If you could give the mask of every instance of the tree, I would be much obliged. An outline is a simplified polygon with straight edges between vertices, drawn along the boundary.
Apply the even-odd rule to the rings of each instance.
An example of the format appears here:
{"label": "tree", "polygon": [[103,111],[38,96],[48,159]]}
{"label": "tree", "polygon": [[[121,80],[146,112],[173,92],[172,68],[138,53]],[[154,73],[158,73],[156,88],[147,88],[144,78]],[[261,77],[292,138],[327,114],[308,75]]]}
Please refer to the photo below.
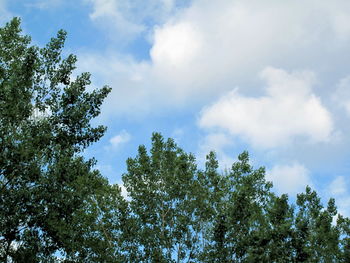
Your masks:
{"label": "tree", "polygon": [[273,195],[270,193],[271,183],[266,182],[264,178],[265,170],[261,168],[255,170],[249,163],[249,159],[247,151],[238,156],[238,161],[233,164],[231,169],[223,175],[221,175],[223,183],[222,194],[219,200],[219,209],[214,213],[211,234],[206,238],[209,240],[208,245],[205,250],[205,257],[202,259],[206,262],[263,262],[268,254],[267,248],[268,230],[267,218],[264,213]]}
{"label": "tree", "polygon": [[149,155],[146,150],[145,146],[140,146],[136,157],[127,159],[127,172],[123,176],[123,181],[130,197],[130,207],[132,214],[132,219],[135,223],[135,229],[136,233],[134,241],[136,250],[135,259],[133,262],[172,262],[172,260],[178,262],[191,259],[195,253],[197,243],[199,239],[195,231],[195,226],[196,198],[198,194],[198,188],[195,183],[197,169],[193,155],[187,154],[177,146],[171,138],[165,142],[160,134],[154,133],[152,137],[152,147]]}
{"label": "tree", "polygon": [[298,262],[341,262],[341,257],[342,257],[340,249],[341,240],[340,231],[340,226],[339,222],[335,225],[332,224],[333,218],[337,213],[334,199],[329,200],[327,208],[323,209],[320,199],[315,191],[312,191],[310,187],[307,187],[305,193],[298,194],[297,199],[298,212],[295,221],[295,230],[293,239],[295,250],[295,260]]}
{"label": "tree", "polygon": [[194,156],[186,153],[174,143],[172,139],[165,140],[160,134],[154,133],[152,137],[152,145],[149,153],[145,146],[140,146],[137,157],[127,160],[127,172],[123,176],[124,184],[129,194],[129,204],[132,226],[128,236],[131,246],[125,249],[133,260],[127,262],[267,262],[349,262],[350,219],[339,216],[337,223],[332,223],[337,213],[334,199],[330,199],[326,208],[323,207],[316,192],[307,187],[305,193],[298,194],[296,205],[292,204],[285,193],[279,197],[271,191],[272,183],[265,180],[265,169],[262,167],[255,169],[250,165],[248,153],[244,151],[233,164],[231,168],[223,173],[219,172],[218,162],[214,152],[208,154],[204,170],[198,169]]}
{"label": "tree", "polygon": [[[118,228],[109,228],[111,221],[107,219],[112,211],[125,209],[125,202],[120,195],[120,189],[112,188],[97,170],[93,169],[95,159],[85,160],[81,155],[83,150],[102,136],[106,128],[102,126],[92,127],[90,121],[100,113],[100,106],[111,89],[106,86],[90,93],[85,90],[90,83],[90,73],[84,73],[73,79],[72,75],[77,59],[73,54],[63,58],[61,54],[67,34],[62,30],[43,48],[32,46],[30,37],[21,34],[20,21],[17,17],[0,29],[0,214],[0,257],[2,262],[48,262],[56,260],[58,254],[67,259],[85,261],[99,259],[103,255],[117,253],[114,246],[109,253],[104,247],[110,247],[109,232],[116,233]],[[119,219],[118,213],[113,213],[116,217],[114,221]]]}

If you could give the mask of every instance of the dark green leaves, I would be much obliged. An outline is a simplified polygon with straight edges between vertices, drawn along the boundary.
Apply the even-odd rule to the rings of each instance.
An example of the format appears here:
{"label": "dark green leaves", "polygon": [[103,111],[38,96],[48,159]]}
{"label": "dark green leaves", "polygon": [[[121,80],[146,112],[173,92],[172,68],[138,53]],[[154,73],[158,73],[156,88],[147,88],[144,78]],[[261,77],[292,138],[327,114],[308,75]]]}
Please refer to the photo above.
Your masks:
{"label": "dark green leaves", "polygon": [[49,262],[57,256],[58,251],[66,257],[76,261],[98,260],[102,255],[106,258],[116,257],[118,253],[114,245],[106,253],[105,244],[109,244],[107,236],[115,236],[116,227],[105,217],[119,218],[118,210],[124,202],[118,189],[113,187],[93,169],[94,161],[82,158],[80,154],[84,149],[103,135],[105,127],[92,127],[90,121],[100,113],[100,106],[111,89],[107,87],[88,93],[85,88],[90,84],[90,74],[84,73],[74,80],[70,77],[75,68],[76,58],[73,54],[63,59],[61,54],[67,34],[60,30],[44,49],[30,45],[30,38],[21,34],[19,19],[15,18],[0,30],[0,208],[0,261],[17,262]]}
{"label": "dark green leaves", "polygon": [[154,133],[152,139],[152,146],[149,153],[145,146],[140,146],[137,157],[127,160],[128,171],[123,177],[124,184],[129,193],[130,217],[129,225],[131,230],[126,237],[131,246],[127,250],[132,258],[131,262],[293,262],[347,262],[349,249],[349,221],[340,216],[336,225],[332,221],[337,214],[334,199],[330,199],[327,208],[323,207],[316,192],[307,187],[306,192],[298,195],[296,205],[292,205],[287,195],[277,196],[271,191],[272,183],[265,181],[265,168],[254,169],[250,164],[248,153],[243,152],[229,170],[223,173],[219,172],[218,162],[213,152],[208,155],[204,170],[198,169],[193,156],[185,153],[169,138],[166,142],[160,134]]}

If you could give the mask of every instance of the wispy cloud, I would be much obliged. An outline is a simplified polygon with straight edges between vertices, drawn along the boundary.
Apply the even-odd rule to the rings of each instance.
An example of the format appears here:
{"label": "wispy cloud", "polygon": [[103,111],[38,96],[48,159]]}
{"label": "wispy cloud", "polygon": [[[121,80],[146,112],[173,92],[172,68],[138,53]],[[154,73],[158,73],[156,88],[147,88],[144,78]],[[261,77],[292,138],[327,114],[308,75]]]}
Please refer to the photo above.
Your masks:
{"label": "wispy cloud", "polygon": [[335,92],[333,95],[333,101],[339,106],[343,108],[349,117],[350,117],[350,75],[346,77],[341,79],[338,84]]}
{"label": "wispy cloud", "polygon": [[344,176],[338,176],[333,180],[329,186],[329,191],[331,194],[332,195],[341,195],[346,193],[347,191],[347,184]]}
{"label": "wispy cloud", "polygon": [[112,148],[115,149],[119,147],[120,147],[120,145],[124,144],[130,141],[131,140],[131,136],[127,131],[123,130],[120,133],[112,137],[109,141]]}
{"label": "wispy cloud", "polygon": [[7,22],[12,18],[13,14],[8,10],[7,5],[8,0],[0,0],[0,25],[5,23],[6,22]]}
{"label": "wispy cloud", "polygon": [[42,9],[46,9],[55,8],[63,4],[65,2],[62,0],[35,0],[37,1],[33,1],[26,3],[26,6],[33,8]]}
{"label": "wispy cloud", "polygon": [[109,32],[111,38],[120,41],[127,42],[142,35],[146,38],[151,33],[152,29],[155,24],[161,24],[172,15],[176,12],[177,9],[176,0],[152,0],[148,1],[138,0],[84,0],[84,2],[90,4],[91,8],[90,19],[100,25],[103,30]]}

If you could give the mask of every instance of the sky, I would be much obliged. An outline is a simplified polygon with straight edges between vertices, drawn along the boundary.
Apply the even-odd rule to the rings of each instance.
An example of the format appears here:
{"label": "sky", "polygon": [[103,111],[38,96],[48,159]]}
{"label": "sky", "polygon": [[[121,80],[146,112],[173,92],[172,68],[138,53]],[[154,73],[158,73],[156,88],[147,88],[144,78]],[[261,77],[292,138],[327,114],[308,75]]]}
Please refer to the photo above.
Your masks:
{"label": "sky", "polygon": [[87,71],[92,73],[92,89],[108,85],[113,89],[103,106],[101,114],[93,123],[106,125],[108,129],[104,137],[84,153],[88,157],[95,157],[98,162],[96,167],[113,183],[121,184],[121,176],[126,170],[126,158],[136,156],[138,144],[149,146],[152,132],[161,132],[165,138],[172,137],[180,147],[196,156],[199,166],[203,166],[206,154],[213,150],[217,153],[221,169],[228,169],[242,151],[248,150],[254,167],[266,166],[267,178],[274,183],[274,191],[279,194],[287,193],[293,196],[303,191],[306,185],[312,186],[321,196],[324,202],[330,197],[335,197],[340,213],[350,216],[350,16],[350,0],[263,0],[147,0],[0,0],[0,24],[4,25],[13,15],[21,18],[24,33],[32,36],[34,45],[44,46],[61,28],[68,32],[64,55],[72,53],[78,55],[77,74]]}

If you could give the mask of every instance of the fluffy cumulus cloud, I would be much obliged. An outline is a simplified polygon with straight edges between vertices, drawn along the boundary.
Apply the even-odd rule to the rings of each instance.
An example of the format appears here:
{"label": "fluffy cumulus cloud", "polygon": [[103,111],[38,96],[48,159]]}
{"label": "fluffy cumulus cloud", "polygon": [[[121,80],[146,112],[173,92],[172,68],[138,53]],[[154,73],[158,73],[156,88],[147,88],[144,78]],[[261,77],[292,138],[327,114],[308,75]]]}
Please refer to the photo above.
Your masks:
{"label": "fluffy cumulus cloud", "polygon": [[207,128],[221,128],[228,131],[233,135],[238,135],[249,142],[258,147],[269,148],[283,145],[290,142],[297,137],[303,137],[312,142],[324,142],[329,140],[332,133],[333,128],[331,115],[323,105],[320,99],[312,92],[313,76],[310,72],[299,72],[289,73],[283,70],[269,67],[262,71],[261,76],[267,83],[265,96],[257,97],[248,97],[240,94],[237,89],[232,91],[225,95],[211,106],[205,108],[201,113],[199,121],[200,127]]}
{"label": "fluffy cumulus cloud", "polygon": [[185,66],[191,62],[196,56],[200,54],[202,42],[198,33],[195,27],[190,23],[178,23],[169,25],[163,28],[156,28],[155,33],[155,44],[152,48],[151,52],[152,61],[160,70],[164,67],[165,70],[167,66],[172,69],[179,69]]}
{"label": "fluffy cumulus cloud", "polygon": [[274,189],[279,193],[277,194],[282,194],[286,193],[293,196],[304,191],[306,186],[308,185],[312,187],[312,183],[309,171],[302,165],[298,163],[294,163],[289,165],[275,165],[272,169],[267,171],[266,175],[266,179],[274,184]]}
{"label": "fluffy cumulus cloud", "polygon": [[154,34],[154,41],[150,52],[153,72],[162,82],[164,88],[169,87],[170,92],[174,93],[179,99],[198,97],[211,96],[222,91],[226,91],[235,84],[247,83],[251,77],[267,65],[277,65],[288,68],[307,68],[316,67],[320,69],[336,60],[335,54],[341,50],[345,50],[350,40],[345,21],[350,17],[345,11],[350,5],[347,1],[338,1],[330,3],[322,1],[315,6],[315,1],[309,0],[302,3],[293,1],[264,1],[211,1],[199,0],[193,2],[192,6],[160,27],[156,27]]}
{"label": "fluffy cumulus cloud", "polygon": [[[268,65],[272,65],[290,70],[311,69],[320,75],[320,82],[336,83],[333,68],[349,68],[348,49],[350,42],[350,29],[348,21],[350,20],[350,2],[345,0],[323,1],[307,0],[303,2],[288,0],[282,2],[276,1],[241,0],[229,1],[220,0],[216,1],[196,0],[181,8],[177,8],[177,1],[153,0],[146,3],[142,1],[87,0],[93,7],[90,16],[92,20],[103,23],[103,28],[111,29],[111,34],[124,37],[122,31],[137,37],[145,37],[145,31],[149,32],[146,37],[151,36],[150,60],[140,62],[133,58],[123,59],[117,51],[103,54],[83,54],[81,57],[90,61],[88,70],[108,84],[114,87],[113,98],[108,104],[112,112],[124,111],[124,101],[129,101],[129,112],[142,111],[140,105],[145,104],[144,108],[171,107],[208,102],[211,98],[229,91],[235,86],[244,86],[247,93],[253,94],[259,91],[260,87],[256,85],[257,79],[252,77]],[[132,72],[126,79],[124,71]],[[325,94],[330,95],[326,89]]]}

